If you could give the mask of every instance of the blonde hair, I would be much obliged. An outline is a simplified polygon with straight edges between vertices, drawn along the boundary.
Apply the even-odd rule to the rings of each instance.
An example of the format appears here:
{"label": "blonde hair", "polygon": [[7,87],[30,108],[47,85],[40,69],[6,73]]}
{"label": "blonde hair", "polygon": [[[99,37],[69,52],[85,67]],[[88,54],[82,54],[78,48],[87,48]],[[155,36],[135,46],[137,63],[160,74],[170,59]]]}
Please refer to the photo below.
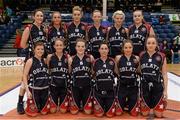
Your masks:
{"label": "blonde hair", "polygon": [[74,6],[72,12],[76,11],[80,11],[81,15],[82,13],[82,8],[81,8],[78,6]]}
{"label": "blonde hair", "polygon": [[94,13],[98,12],[101,13],[102,16],[102,14],[100,10],[94,10],[92,14],[93,17]]}
{"label": "blonde hair", "polygon": [[123,17],[123,19],[125,19],[125,15],[123,11],[119,10],[118,9],[115,13],[114,11],[112,18],[114,19],[116,15],[122,15]]}

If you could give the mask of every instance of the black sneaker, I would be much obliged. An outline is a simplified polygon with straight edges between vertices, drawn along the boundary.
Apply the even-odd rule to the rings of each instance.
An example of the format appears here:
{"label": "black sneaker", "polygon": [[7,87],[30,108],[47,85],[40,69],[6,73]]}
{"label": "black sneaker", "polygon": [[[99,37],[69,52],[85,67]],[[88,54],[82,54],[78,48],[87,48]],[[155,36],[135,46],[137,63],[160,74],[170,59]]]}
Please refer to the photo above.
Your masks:
{"label": "black sneaker", "polygon": [[24,108],[24,103],[23,102],[19,102],[17,105],[17,112],[20,114],[24,114],[25,113]]}

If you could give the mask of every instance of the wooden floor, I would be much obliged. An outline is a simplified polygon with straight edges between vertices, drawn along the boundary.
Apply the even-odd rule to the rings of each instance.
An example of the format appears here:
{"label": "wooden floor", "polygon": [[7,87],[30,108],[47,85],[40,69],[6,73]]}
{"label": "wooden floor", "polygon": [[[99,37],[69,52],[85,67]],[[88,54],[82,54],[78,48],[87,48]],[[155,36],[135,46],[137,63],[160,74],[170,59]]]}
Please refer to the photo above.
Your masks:
{"label": "wooden floor", "polygon": [[[99,118],[98,118],[93,115],[86,115],[82,113],[80,113],[76,115],[71,115],[70,113],[62,114],[59,112],[58,112],[54,114],[42,115],[39,114],[39,116],[35,117],[34,116],[33,119],[64,119],[62,120],[66,119],[77,120],[81,119],[83,120],[85,119],[90,120],[94,120],[101,119],[105,120],[109,119],[107,117]],[[180,102],[174,101],[172,101],[168,100],[168,104],[167,109],[164,113],[164,119],[171,119],[169,120],[175,119],[179,119],[180,117]],[[31,117],[30,117],[26,115],[21,115],[17,114],[16,110],[13,110],[11,111],[5,115],[0,117],[0,119],[14,119],[12,118],[21,119],[32,119],[33,118]],[[121,116],[116,116],[110,119],[153,119],[154,117],[153,113],[152,115],[151,113],[148,117],[144,117],[140,115],[139,115],[136,117],[131,116],[127,113],[125,113]]]}

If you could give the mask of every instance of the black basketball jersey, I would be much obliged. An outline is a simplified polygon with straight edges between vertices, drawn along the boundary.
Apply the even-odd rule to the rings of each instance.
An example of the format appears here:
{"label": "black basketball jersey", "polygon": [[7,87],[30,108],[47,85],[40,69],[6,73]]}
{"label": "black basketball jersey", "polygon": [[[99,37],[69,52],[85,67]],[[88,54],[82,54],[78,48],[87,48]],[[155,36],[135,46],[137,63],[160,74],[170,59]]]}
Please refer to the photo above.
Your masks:
{"label": "black basketball jersey", "polygon": [[140,59],[140,63],[141,67],[140,67],[141,69],[143,80],[148,81],[150,81],[155,82],[153,81],[160,82],[161,80],[162,75],[161,72],[162,67],[164,60],[164,56],[166,56],[162,53],[158,52],[155,53],[150,57],[148,53],[147,52],[143,52],[142,54],[141,52]]}
{"label": "black basketball jersey", "polygon": [[[31,52],[32,54],[33,50],[32,52],[35,43],[39,41],[42,41],[44,44],[46,49],[48,49],[48,43],[46,34],[44,30],[44,27],[42,26],[40,26],[40,30],[35,24],[30,25],[28,26],[30,30],[29,41],[28,39],[29,47],[29,52]],[[31,56],[32,58],[33,53]]]}
{"label": "black basketball jersey", "polygon": [[64,29],[65,28],[59,27],[59,29],[58,29],[53,26],[51,26],[48,31],[48,40],[50,43],[49,42],[51,49],[50,47],[51,51],[51,52],[55,52],[54,47],[53,49],[54,41],[58,38],[60,38],[65,39],[66,33]]}
{"label": "black basketball jersey", "polygon": [[47,87],[49,82],[49,76],[48,71],[47,64],[45,64],[44,59],[39,60],[35,57],[32,57],[32,64],[31,68],[29,72],[29,79],[28,83],[29,81],[29,86],[34,87]]}
{"label": "black basketball jersey", "polygon": [[71,21],[70,25],[67,26],[67,32],[68,44],[68,48],[70,55],[75,55],[76,53],[75,46],[76,40],[77,38],[81,38],[85,39],[86,33],[86,25],[83,23],[82,22],[77,26],[72,22]]}
{"label": "black basketball jersey", "polygon": [[143,24],[137,28],[136,27],[135,25],[130,26],[129,29],[129,36],[130,40],[132,40],[134,46],[133,51],[134,54],[139,55],[143,50],[144,52],[144,47],[146,38],[149,36],[150,28],[150,26],[145,24]]}
{"label": "black basketball jersey", "polygon": [[136,85],[137,77],[137,69],[139,64],[137,59],[133,54],[129,59],[124,55],[123,54],[119,60],[118,65],[118,66],[120,77],[120,84],[130,85],[131,86]]}
{"label": "black basketball jersey", "polygon": [[54,53],[53,53],[50,60],[49,65],[51,80],[51,85],[60,87],[64,87],[67,86],[68,72],[68,62],[67,55],[62,55],[61,59],[59,59],[57,55]]}
{"label": "black basketball jersey", "polygon": [[101,26],[97,29],[94,25],[90,26],[88,28],[88,38],[89,42],[88,45],[88,49],[89,49],[91,54],[94,52],[98,52],[98,50],[99,46],[102,41],[105,41],[106,37],[106,35],[107,29],[105,27]]}
{"label": "black basketball jersey", "polygon": [[114,74],[115,63],[113,59],[111,58],[106,58],[108,59],[104,62],[101,58],[98,58],[95,62],[93,67],[94,73],[95,71],[96,81],[96,88],[99,90],[104,90],[106,91],[113,90],[114,78],[115,77]]}
{"label": "black basketball jersey", "polygon": [[81,87],[90,86],[91,76],[91,65],[92,67],[91,59],[89,55],[84,55],[84,56],[81,61],[80,59],[76,54],[73,58],[72,65],[71,64],[72,68],[72,76],[71,76],[73,79],[73,85],[77,87]]}
{"label": "black basketball jersey", "polygon": [[127,39],[127,35],[126,31],[124,27],[121,27],[118,31],[118,29],[115,28],[117,27],[112,26],[109,31],[108,35],[108,39],[110,48],[110,54],[111,56],[115,56],[121,54],[122,46],[123,41]]}

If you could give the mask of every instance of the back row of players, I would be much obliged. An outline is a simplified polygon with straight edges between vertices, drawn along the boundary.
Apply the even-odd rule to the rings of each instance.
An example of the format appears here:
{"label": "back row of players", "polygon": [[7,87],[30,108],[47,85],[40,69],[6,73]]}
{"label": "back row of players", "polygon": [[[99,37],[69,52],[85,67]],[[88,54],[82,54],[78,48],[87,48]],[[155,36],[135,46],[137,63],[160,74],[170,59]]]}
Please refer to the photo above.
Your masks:
{"label": "back row of players", "polygon": [[[125,16],[122,11],[117,11],[113,14],[114,24],[111,28],[104,28],[101,24],[102,15],[100,11],[96,10],[93,12],[92,17],[94,24],[88,27],[83,23],[79,22],[83,13],[79,7],[73,7],[73,22],[68,25],[61,25],[61,17],[59,12],[54,12],[52,16],[52,26],[45,30],[42,25],[43,17],[43,12],[39,10],[35,11],[34,17],[35,19],[34,23],[26,28],[23,34],[21,44],[23,48],[27,47],[26,43],[29,42],[29,55],[33,58],[28,59],[24,70],[23,79],[25,83],[21,87],[18,105],[18,113],[24,113],[22,101],[24,93],[23,89],[27,89],[28,97],[26,113],[33,116],[40,112],[43,114],[47,113],[48,109],[48,102],[50,102],[50,107],[51,112],[55,112],[58,105],[62,112],[67,111],[68,105],[71,113],[76,114],[82,107],[85,113],[91,114],[92,110],[92,95],[93,99],[94,112],[96,116],[101,116],[105,113],[110,117],[115,114],[120,115],[126,106],[128,106],[128,110],[132,115],[136,116],[139,110],[138,97],[137,71],[139,64],[142,74],[141,95],[141,113],[144,115],[148,115],[151,108],[154,108],[156,117],[161,117],[164,109],[164,103],[163,98],[167,96],[167,83],[166,60],[163,54],[156,51],[158,43],[155,37],[147,37],[155,34],[154,33],[152,27],[150,25],[143,23],[142,11],[136,11],[133,13],[134,19],[134,24],[127,29],[122,26]],[[51,77],[50,84],[50,100],[47,101],[49,88],[48,83],[48,69],[49,68]],[[114,78],[118,77],[118,90],[114,90]],[[72,81],[70,85],[70,91],[68,96],[67,94],[67,80]],[[91,79],[95,79],[95,88],[92,92],[91,85]],[[47,61],[41,58],[45,51],[45,54],[52,53],[47,56]],[[86,43],[83,39],[88,41],[87,51],[90,55],[85,54]],[[146,45],[146,52],[141,53],[140,58],[132,54],[133,53],[137,55],[144,50]],[[73,58],[63,52],[66,43],[66,49]],[[111,58],[108,57],[108,52],[112,58],[116,57],[115,61]],[[107,40],[108,44],[102,42]],[[98,59],[94,62],[94,58]],[[47,62],[48,68],[46,65]]]}

